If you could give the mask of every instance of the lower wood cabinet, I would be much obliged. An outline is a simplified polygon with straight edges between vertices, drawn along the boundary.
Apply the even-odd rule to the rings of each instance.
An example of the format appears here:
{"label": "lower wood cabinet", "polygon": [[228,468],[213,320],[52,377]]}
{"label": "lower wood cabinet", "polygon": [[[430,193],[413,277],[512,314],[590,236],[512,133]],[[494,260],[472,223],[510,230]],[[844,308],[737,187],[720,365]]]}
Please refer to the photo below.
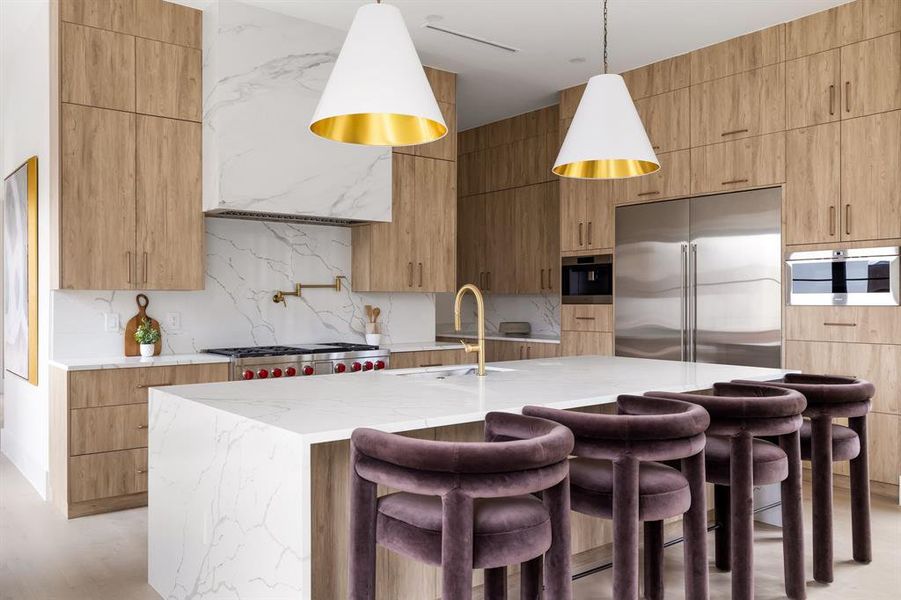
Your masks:
{"label": "lower wood cabinet", "polygon": [[561,308],[561,329],[565,331],[581,331],[612,332],[614,324],[613,304],[563,304]]}
{"label": "lower wood cabinet", "polygon": [[71,371],[51,367],[50,382],[51,407],[50,444],[50,499],[57,508],[69,518],[146,505],[147,478],[148,390],[153,387],[181,384],[227,381],[229,364],[220,363],[190,365]]}
{"label": "lower wood cabinet", "polygon": [[560,344],[555,343],[515,341],[486,340],[486,362],[498,362],[544,358],[551,358],[559,356]]}
{"label": "lower wood cabinet", "polygon": [[477,355],[473,353],[467,353],[460,347],[438,350],[406,352],[394,352],[390,353],[389,369],[421,368],[477,363]]}
{"label": "lower wood cabinet", "polygon": [[613,356],[613,333],[609,332],[581,331],[561,331],[561,356],[568,356],[595,355]]}
{"label": "lower wood cabinet", "polygon": [[836,306],[785,306],[785,340],[849,342],[880,344],[901,344],[901,314],[898,307]]}

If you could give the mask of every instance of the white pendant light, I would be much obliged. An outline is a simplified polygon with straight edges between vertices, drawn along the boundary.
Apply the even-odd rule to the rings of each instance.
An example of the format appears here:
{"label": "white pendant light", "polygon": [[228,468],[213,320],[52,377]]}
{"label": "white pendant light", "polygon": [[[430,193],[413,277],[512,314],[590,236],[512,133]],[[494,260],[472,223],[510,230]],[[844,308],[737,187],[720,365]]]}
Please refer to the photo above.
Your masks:
{"label": "white pendant light", "polygon": [[310,124],[310,130],[321,137],[345,143],[384,146],[402,146],[426,143],[440,139],[448,132],[446,125],[399,10],[394,6],[379,3],[365,5],[358,9]]}
{"label": "white pendant light", "polygon": [[607,74],[607,0],[604,0],[604,74],[592,77],[588,82],[553,168],[554,173],[563,177],[586,179],[616,179],[645,175],[657,171],[660,167],[646,132],[622,77],[615,74]]}

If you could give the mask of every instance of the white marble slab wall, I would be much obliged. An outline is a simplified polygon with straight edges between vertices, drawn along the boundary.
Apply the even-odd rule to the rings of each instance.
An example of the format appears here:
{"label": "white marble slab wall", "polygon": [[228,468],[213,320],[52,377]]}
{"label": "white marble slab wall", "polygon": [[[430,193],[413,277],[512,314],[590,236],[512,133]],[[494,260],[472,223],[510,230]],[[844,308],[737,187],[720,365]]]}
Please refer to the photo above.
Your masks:
{"label": "white marble slab wall", "polygon": [[308,131],[309,123],[347,32],[233,1],[213,2],[204,9],[204,210],[230,209],[380,221],[391,221],[391,149],[349,145],[323,140]]}
{"label": "white marble slab wall", "polygon": [[[149,314],[161,322],[165,353],[190,353],[212,347],[336,341],[364,341],[365,320],[364,304],[372,304],[381,307],[383,343],[418,342],[435,338],[435,295],[414,293],[380,294],[359,294],[345,288],[339,293],[326,289],[308,290],[302,298],[287,297],[287,306],[271,302],[273,291],[293,289],[293,283],[329,283],[338,275],[351,276],[351,229],[345,228],[207,218],[206,223],[206,289],[194,292],[146,292],[150,299]],[[124,325],[136,312],[135,291],[57,291],[53,293],[53,356],[57,358],[121,355]],[[121,327],[115,331],[105,331],[105,312],[118,315]],[[177,331],[167,326],[165,318],[169,312],[180,314],[181,326]]]}
{"label": "white marble slab wall", "polygon": [[[558,293],[536,295],[501,295],[485,294],[486,329],[490,332],[496,332],[501,321],[525,321],[531,324],[533,334],[560,336],[560,297]],[[436,317],[439,332],[453,328],[453,314],[454,294],[436,294]],[[470,294],[464,298],[462,318],[465,328],[473,329],[477,322],[477,313],[475,300]]]}

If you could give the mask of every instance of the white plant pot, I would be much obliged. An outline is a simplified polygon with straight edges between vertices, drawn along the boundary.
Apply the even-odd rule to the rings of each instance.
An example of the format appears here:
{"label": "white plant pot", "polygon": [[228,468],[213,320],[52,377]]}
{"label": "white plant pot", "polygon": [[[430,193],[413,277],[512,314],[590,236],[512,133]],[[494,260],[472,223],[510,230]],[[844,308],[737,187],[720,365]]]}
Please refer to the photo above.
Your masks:
{"label": "white plant pot", "polygon": [[365,333],[366,344],[378,346],[381,338],[381,334],[375,333]]}
{"label": "white plant pot", "polygon": [[154,356],[155,350],[155,344],[140,344],[140,353],[142,357],[150,357]]}

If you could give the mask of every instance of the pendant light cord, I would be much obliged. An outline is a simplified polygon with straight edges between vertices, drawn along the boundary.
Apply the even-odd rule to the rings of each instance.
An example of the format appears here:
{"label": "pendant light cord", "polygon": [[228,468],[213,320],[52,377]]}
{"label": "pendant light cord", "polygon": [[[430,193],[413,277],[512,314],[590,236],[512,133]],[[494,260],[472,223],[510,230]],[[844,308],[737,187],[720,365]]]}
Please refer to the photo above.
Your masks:
{"label": "pendant light cord", "polygon": [[607,41],[608,34],[607,30],[608,16],[607,0],[603,0],[603,73],[608,74],[608,39]]}

